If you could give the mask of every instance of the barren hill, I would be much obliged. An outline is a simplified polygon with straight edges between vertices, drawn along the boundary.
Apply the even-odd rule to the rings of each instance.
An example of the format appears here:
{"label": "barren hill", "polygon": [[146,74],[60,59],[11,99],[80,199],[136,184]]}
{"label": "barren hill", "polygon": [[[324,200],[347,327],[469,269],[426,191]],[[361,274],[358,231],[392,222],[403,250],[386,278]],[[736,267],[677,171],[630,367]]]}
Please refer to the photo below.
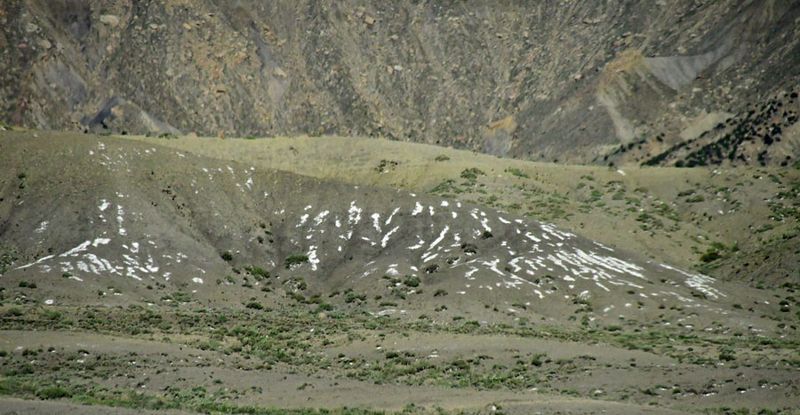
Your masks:
{"label": "barren hill", "polygon": [[[478,206],[406,192],[321,181],[244,164],[204,158],[163,147],[124,139],[65,134],[56,141],[15,133],[3,140],[2,163],[18,172],[3,181],[3,214],[0,231],[5,249],[16,257],[4,276],[2,284],[10,288],[29,281],[42,283],[32,301],[77,304],[157,303],[176,293],[195,293],[205,300],[227,305],[244,294],[234,282],[242,278],[273,302],[273,288],[291,298],[349,292],[368,304],[367,298],[386,297],[366,307],[373,313],[430,313],[444,303],[447,316],[465,314],[481,320],[498,320],[483,308],[489,306],[502,316],[530,315],[561,322],[573,312],[587,312],[585,320],[614,322],[626,315],[634,325],[688,318],[690,327],[718,320],[742,329],[773,326],[751,314],[729,316],[729,306],[762,294],[739,284],[728,287],[708,276],[626,254],[547,224]],[[777,311],[778,305],[759,304],[756,308]]]}

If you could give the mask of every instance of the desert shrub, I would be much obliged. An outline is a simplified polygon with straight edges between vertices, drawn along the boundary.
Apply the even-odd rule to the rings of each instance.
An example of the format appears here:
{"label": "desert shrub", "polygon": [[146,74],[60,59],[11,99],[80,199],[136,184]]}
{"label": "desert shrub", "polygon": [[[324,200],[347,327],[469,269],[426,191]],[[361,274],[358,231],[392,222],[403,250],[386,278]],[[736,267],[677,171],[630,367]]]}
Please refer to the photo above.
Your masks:
{"label": "desert shrub", "polygon": [[362,302],[366,301],[366,295],[362,294],[357,294],[353,292],[348,292],[345,296],[345,302],[348,303],[352,303],[356,301],[358,301]]}
{"label": "desert shrub", "polygon": [[250,266],[244,268],[247,272],[254,276],[256,280],[261,281],[259,280],[270,278],[270,273],[262,268],[261,268],[257,266]]}
{"label": "desert shrub", "polygon": [[334,310],[334,306],[328,303],[320,303],[317,308],[316,312],[329,312]]}
{"label": "desert shrub", "polygon": [[384,159],[379,162],[378,166],[375,167],[375,171],[379,173],[384,173],[398,166],[399,162],[398,162],[394,160],[386,160]]}
{"label": "desert shrub", "polygon": [[425,273],[430,274],[438,272],[438,271],[440,267],[438,264],[433,264],[424,268]]}
{"label": "desert shrub", "polygon": [[36,391],[36,395],[38,398],[47,400],[50,399],[57,399],[70,397],[72,396],[71,392],[61,387],[57,386],[48,386],[40,389]]}
{"label": "desert shrub", "polygon": [[510,174],[517,177],[524,178],[529,178],[529,176],[520,169],[518,168],[507,168],[505,171]]}
{"label": "desert shrub", "polygon": [[257,310],[261,310],[264,308],[262,304],[259,303],[254,301],[250,301],[244,306],[247,308]]}
{"label": "desert shrub", "polygon": [[710,248],[710,249],[705,252],[705,253],[701,255],[700,260],[705,263],[713,262],[714,261],[718,259],[722,258],[722,256],[716,249]]}
{"label": "desert shrub", "polygon": [[309,260],[308,256],[303,254],[294,254],[286,258],[285,263],[285,269],[289,269],[296,265],[300,265],[308,262]]}
{"label": "desert shrub", "polygon": [[465,243],[461,245],[461,247],[464,253],[469,254],[476,254],[478,249],[476,245],[469,243]]}
{"label": "desert shrub", "polygon": [[482,170],[472,167],[474,168],[469,168],[462,171],[460,175],[460,177],[473,182],[481,175],[485,175],[485,174]]}
{"label": "desert shrub", "polygon": [[17,308],[9,308],[4,314],[5,317],[19,317],[23,315],[23,311],[21,309]]}
{"label": "desert shrub", "polygon": [[418,277],[414,276],[407,276],[405,280],[403,282],[406,286],[411,287],[417,287],[419,286],[421,281]]}
{"label": "desert shrub", "polygon": [[723,361],[731,361],[735,360],[735,354],[733,349],[728,347],[727,347],[720,349],[719,355],[719,359]]}
{"label": "desert shrub", "polygon": [[28,288],[33,289],[37,288],[37,285],[35,283],[26,281],[20,281],[19,283],[19,287],[22,288]]}
{"label": "desert shrub", "polygon": [[538,367],[542,366],[542,364],[546,362],[546,354],[542,353],[537,353],[539,354],[534,355],[531,360],[531,364],[536,367]]}

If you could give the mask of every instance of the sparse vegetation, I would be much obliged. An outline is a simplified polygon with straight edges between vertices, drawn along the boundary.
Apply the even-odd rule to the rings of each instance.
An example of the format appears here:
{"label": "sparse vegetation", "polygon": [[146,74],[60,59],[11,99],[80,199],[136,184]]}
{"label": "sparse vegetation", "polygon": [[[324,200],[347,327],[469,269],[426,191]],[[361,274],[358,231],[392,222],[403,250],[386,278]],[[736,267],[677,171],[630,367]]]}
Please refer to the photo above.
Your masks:
{"label": "sparse vegetation", "polygon": [[253,275],[254,278],[259,281],[267,279],[271,277],[270,273],[262,268],[257,266],[251,266],[253,265],[245,267],[245,269],[249,274]]}
{"label": "sparse vegetation", "polygon": [[[198,349],[235,357],[253,367],[291,367],[300,372],[324,377],[335,373],[350,379],[383,385],[422,385],[433,381],[442,386],[488,390],[525,390],[536,386],[541,393],[566,393],[578,397],[593,396],[594,392],[577,388],[565,390],[547,379],[549,373],[568,378],[581,375],[585,369],[605,365],[616,370],[636,370],[637,362],[615,364],[584,353],[552,360],[543,352],[502,348],[488,354],[468,352],[445,358],[429,357],[430,352],[392,348],[372,358],[346,352],[368,338],[384,339],[388,345],[407,337],[413,339],[431,336],[468,336],[475,340],[498,335],[511,341],[518,338],[528,344],[539,344],[537,339],[585,344],[600,342],[606,346],[662,353],[679,361],[692,360],[682,370],[701,370],[703,362],[721,361],[730,364],[767,360],[784,361],[777,355],[798,346],[792,340],[752,336],[734,338],[724,346],[719,346],[714,334],[681,334],[679,329],[656,329],[640,332],[620,326],[609,326],[604,330],[557,327],[510,326],[505,324],[483,324],[455,314],[446,325],[431,325],[428,319],[375,318],[359,312],[346,313],[327,303],[304,302],[268,311],[253,300],[242,311],[224,310],[208,313],[202,308],[157,313],[142,307],[119,309],[94,308],[65,310],[66,315],[59,320],[41,318],[43,310],[29,308],[13,313],[16,317],[0,319],[3,329],[22,327],[45,329],[51,324],[69,324],[76,329],[90,328],[123,335],[148,333],[152,336],[189,336]],[[74,370],[81,370],[92,378],[102,378],[116,366],[88,364],[74,367],[65,363],[75,359],[76,354],[54,349],[50,352],[27,349],[19,352],[0,354],[5,363],[5,376],[0,382],[0,394],[45,399],[71,399],[80,403],[88,396],[109,391],[90,382],[64,382]],[[226,395],[200,389],[189,380],[179,380],[163,392],[151,391],[132,400],[108,401],[101,404],[145,409],[152,408],[198,409],[197,401],[209,408],[224,404],[237,414],[237,394],[230,390]],[[87,361],[125,362],[135,358],[141,367],[128,369],[132,377],[144,381],[153,362],[142,357],[108,354],[99,349],[95,351],[81,350],[76,355]],[[676,387],[661,386],[621,390],[605,389],[604,394],[632,393],[658,400],[659,404],[667,404],[677,388],[683,391],[702,387],[702,378]],[[335,347],[343,341],[349,345],[343,353],[326,355],[324,347]],[[318,381],[298,381],[298,390],[317,389]],[[226,382],[218,379],[212,383],[224,390]],[[36,366],[26,365],[33,357],[42,363]],[[338,316],[330,319],[317,317],[322,313]],[[385,302],[382,307],[398,307],[395,303]],[[447,312],[447,307],[441,306],[437,312]],[[212,326],[217,330],[209,332],[205,329]]]}
{"label": "sparse vegetation", "polygon": [[517,177],[526,179],[530,177],[520,169],[518,168],[508,167],[505,171],[510,174]]}
{"label": "sparse vegetation", "polygon": [[15,251],[7,248],[0,247],[0,275],[4,275],[11,265],[16,261],[17,257]]}
{"label": "sparse vegetation", "polygon": [[479,176],[486,175],[483,171],[475,167],[471,167],[463,170],[460,175],[460,177],[466,180],[473,185],[476,181]]}

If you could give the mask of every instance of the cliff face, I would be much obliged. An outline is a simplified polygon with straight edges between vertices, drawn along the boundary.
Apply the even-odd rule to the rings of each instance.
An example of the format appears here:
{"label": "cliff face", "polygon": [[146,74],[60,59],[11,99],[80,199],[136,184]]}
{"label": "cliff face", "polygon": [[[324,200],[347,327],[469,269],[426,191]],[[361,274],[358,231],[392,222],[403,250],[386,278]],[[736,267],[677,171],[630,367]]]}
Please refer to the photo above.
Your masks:
{"label": "cliff face", "polygon": [[[0,117],[7,122],[41,128],[161,134],[194,132],[206,135],[378,135],[400,140],[449,145],[518,158],[598,163],[670,163],[688,160],[698,151],[708,164],[725,161],[774,163],[798,157],[795,101],[791,98],[800,77],[800,4],[791,1],[563,1],[557,4],[511,2],[174,1],[6,0],[0,5]],[[780,112],[783,140],[763,140],[763,133],[773,127],[774,117],[754,127],[741,141],[749,146],[732,157],[694,150],[725,139],[724,122],[733,130],[751,112],[786,101]]]}

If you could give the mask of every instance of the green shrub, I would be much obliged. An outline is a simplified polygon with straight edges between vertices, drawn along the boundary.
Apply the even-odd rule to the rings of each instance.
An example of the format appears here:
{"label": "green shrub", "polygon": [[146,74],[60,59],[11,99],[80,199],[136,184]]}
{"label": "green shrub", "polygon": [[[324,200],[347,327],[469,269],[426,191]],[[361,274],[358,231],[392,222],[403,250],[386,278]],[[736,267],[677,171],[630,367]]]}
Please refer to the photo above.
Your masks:
{"label": "green shrub", "polygon": [[52,399],[57,399],[71,397],[72,393],[65,389],[58,386],[48,386],[50,387],[45,387],[36,391],[36,395],[38,398],[47,400]]}
{"label": "green shrub", "polygon": [[721,348],[719,355],[719,360],[724,361],[732,361],[736,359],[735,354],[733,349],[731,348],[726,347],[722,349]]}
{"label": "green shrub", "polygon": [[546,358],[546,354],[542,353],[537,353],[539,354],[534,355],[531,361],[531,364],[536,367],[540,367],[544,363],[545,363]]}
{"label": "green shrub", "polygon": [[510,174],[517,177],[524,178],[529,178],[529,176],[521,170],[518,168],[507,168],[505,171]]}
{"label": "green shrub", "polygon": [[722,256],[717,250],[711,248],[701,255],[700,260],[705,263],[713,262],[714,261],[723,257]]}
{"label": "green shrub", "polygon": [[329,312],[334,310],[334,306],[328,303],[320,303],[318,306],[316,311],[319,313],[320,312]]}
{"label": "green shrub", "polygon": [[289,269],[296,265],[307,263],[309,260],[308,256],[303,254],[294,254],[286,258],[285,263],[285,269]]}
{"label": "green shrub", "polygon": [[348,303],[352,303],[356,301],[358,301],[362,302],[366,301],[366,295],[362,294],[357,294],[353,292],[348,292],[345,296],[345,302]]}
{"label": "green shrub", "polygon": [[23,311],[21,309],[17,308],[9,308],[4,314],[4,316],[9,317],[19,317],[23,315]]}
{"label": "green shrub", "polygon": [[264,307],[260,303],[253,301],[246,303],[246,308],[257,310],[262,310]]}
{"label": "green shrub", "polygon": [[271,277],[271,274],[267,271],[257,266],[251,266],[247,267],[247,265],[244,269],[249,273],[254,276],[256,280],[261,281],[262,279],[266,279]]}
{"label": "green shrub", "polygon": [[474,168],[469,168],[462,171],[460,175],[460,177],[466,179],[470,181],[474,181],[478,179],[476,178],[481,175],[485,175],[485,174],[482,170],[472,167]]}
{"label": "green shrub", "polygon": [[410,287],[417,287],[419,286],[421,281],[418,277],[414,276],[407,276],[403,283],[407,286]]}

